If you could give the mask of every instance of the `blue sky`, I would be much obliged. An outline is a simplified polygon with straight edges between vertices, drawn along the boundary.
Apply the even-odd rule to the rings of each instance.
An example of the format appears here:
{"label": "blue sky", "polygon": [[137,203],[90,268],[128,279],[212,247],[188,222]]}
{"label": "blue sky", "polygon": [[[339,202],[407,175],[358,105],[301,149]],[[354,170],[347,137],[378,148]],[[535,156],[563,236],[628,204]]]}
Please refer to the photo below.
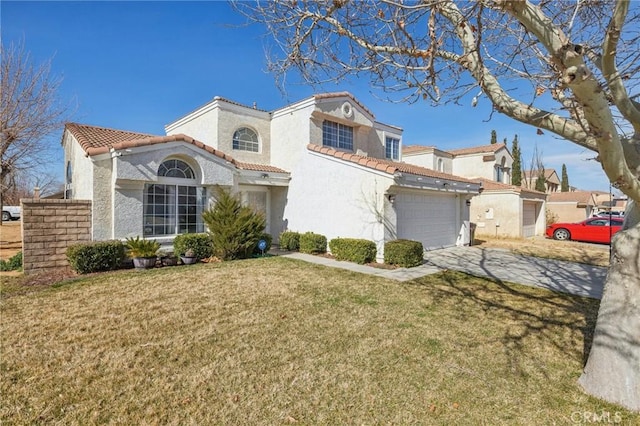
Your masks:
{"label": "blue sky", "polygon": [[[433,145],[443,150],[488,144],[492,128],[497,131],[499,141],[506,137],[510,149],[514,134],[518,135],[526,169],[536,144],[547,169],[555,168],[559,176],[563,162],[567,165],[570,184],[581,189],[609,191],[608,180],[597,162],[586,160],[596,155],[550,134],[536,135],[536,129],[495,114],[490,118],[491,109],[487,100],[481,98],[477,108],[471,108],[471,96],[467,105],[432,107],[429,103],[397,104],[381,101],[382,93],[372,93],[367,80],[357,79],[335,86],[316,88],[291,83],[286,88],[286,96],[277,88],[274,76],[266,72],[265,47],[270,42],[264,28],[244,25],[244,18],[231,10],[226,2],[40,2],[3,0],[0,5],[0,16],[3,44],[22,41],[36,63],[52,59],[52,74],[63,78],[59,97],[76,105],[72,120],[80,123],[162,135],[165,125],[211,100],[215,96],[221,96],[250,106],[255,101],[260,109],[272,110],[322,91],[349,91],[375,114],[378,121],[404,128],[403,144]],[[51,167],[63,179],[62,149],[57,149]],[[62,129],[52,142],[58,148]]]}

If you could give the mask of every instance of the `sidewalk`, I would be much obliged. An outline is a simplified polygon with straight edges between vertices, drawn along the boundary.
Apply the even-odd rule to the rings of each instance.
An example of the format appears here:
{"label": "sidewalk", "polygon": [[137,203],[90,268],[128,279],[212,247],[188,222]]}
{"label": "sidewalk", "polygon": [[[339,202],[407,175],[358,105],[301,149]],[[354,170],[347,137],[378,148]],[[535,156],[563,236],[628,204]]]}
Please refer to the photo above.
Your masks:
{"label": "sidewalk", "polygon": [[474,247],[453,247],[426,252],[424,265],[412,268],[384,269],[300,253],[290,253],[282,256],[332,267],[344,269],[399,281],[407,281],[448,269],[464,272],[475,276],[488,277],[498,280],[545,288],[554,291],[601,299],[607,268],[569,262],[518,255],[503,249],[485,249]]}

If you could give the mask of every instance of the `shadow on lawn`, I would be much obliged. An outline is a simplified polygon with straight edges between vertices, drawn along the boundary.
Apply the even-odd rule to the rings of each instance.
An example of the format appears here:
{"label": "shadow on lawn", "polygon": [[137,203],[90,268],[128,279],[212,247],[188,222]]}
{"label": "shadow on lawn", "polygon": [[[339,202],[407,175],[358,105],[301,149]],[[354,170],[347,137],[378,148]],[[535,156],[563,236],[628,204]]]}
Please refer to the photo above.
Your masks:
{"label": "shadow on lawn", "polygon": [[[509,353],[515,357],[523,347],[522,343],[525,339],[533,337],[547,341],[563,352],[582,345],[582,354],[574,354],[581,357],[585,365],[593,340],[593,335],[598,314],[599,302],[606,271],[586,265],[574,264],[568,269],[561,263],[550,265],[546,259],[520,256],[518,262],[526,262],[527,266],[520,271],[517,266],[505,259],[493,256],[489,250],[480,250],[480,258],[471,260],[460,253],[454,261],[467,265],[473,261],[473,275],[490,278],[499,289],[474,285],[469,285],[465,275],[445,270],[441,276],[450,287],[439,290],[450,292],[449,295],[459,295],[466,301],[472,301],[486,311],[491,311],[513,321],[517,326],[507,330],[503,338],[503,342]],[[543,292],[524,286],[509,284],[494,271],[510,270],[514,274],[514,267],[517,275],[525,282],[546,281],[545,287],[555,291]],[[580,332],[582,342],[565,340],[570,333],[560,333],[560,329]],[[572,290],[576,290],[576,275],[579,275],[577,294],[595,293],[598,299],[567,294]]]}

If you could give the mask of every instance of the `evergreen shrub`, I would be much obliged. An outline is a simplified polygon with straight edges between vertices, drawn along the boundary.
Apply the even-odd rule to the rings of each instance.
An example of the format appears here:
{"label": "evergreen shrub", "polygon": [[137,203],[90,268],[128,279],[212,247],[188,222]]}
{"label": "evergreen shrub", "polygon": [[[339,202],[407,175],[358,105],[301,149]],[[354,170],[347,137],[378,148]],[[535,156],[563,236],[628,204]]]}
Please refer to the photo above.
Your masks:
{"label": "evergreen shrub", "polygon": [[385,243],[384,252],[384,263],[392,265],[397,265],[403,267],[412,267],[421,265],[423,262],[423,252],[424,252],[422,243],[416,241],[399,239]]}
{"label": "evergreen shrub", "polygon": [[377,250],[375,242],[364,239],[342,238],[334,238],[329,243],[329,247],[331,252],[337,260],[344,260],[354,262],[359,264],[363,264],[371,262],[375,259]]}

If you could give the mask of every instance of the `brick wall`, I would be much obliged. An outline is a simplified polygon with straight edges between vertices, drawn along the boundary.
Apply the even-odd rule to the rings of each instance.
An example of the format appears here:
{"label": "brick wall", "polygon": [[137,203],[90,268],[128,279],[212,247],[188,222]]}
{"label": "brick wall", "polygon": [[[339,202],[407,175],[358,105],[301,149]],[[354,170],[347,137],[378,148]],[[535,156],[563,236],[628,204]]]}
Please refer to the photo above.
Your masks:
{"label": "brick wall", "polygon": [[66,250],[68,246],[78,242],[91,241],[91,201],[81,200],[37,199],[21,199],[22,213],[23,269],[25,274],[40,272],[44,272],[48,270],[70,267],[66,257]]}

